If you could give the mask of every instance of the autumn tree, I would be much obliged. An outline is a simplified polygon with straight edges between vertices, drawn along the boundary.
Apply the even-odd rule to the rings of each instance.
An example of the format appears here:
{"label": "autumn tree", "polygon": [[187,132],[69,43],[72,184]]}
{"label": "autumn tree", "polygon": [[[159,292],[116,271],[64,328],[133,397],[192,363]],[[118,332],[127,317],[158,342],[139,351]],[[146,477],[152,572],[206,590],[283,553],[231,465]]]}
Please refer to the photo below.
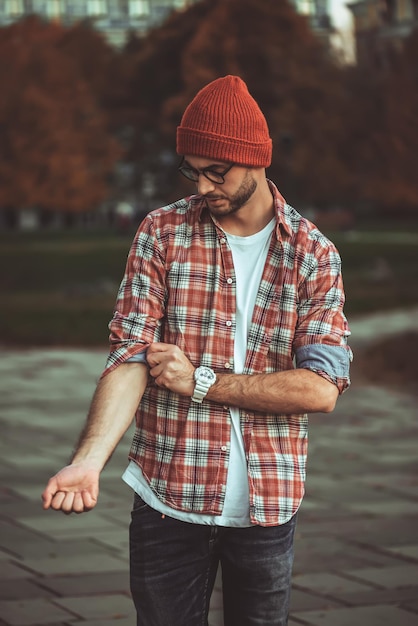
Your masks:
{"label": "autumn tree", "polygon": [[266,115],[273,140],[273,162],[270,172],[287,195],[290,202],[313,202],[331,204],[353,185],[351,171],[345,166],[342,147],[347,139],[346,121],[342,116],[347,96],[340,68],[336,67],[324,46],[312,32],[306,18],[298,14],[287,0],[203,0],[184,12],[175,14],[160,28],[150,33],[137,52],[131,51],[128,55],[132,69],[131,98],[139,113],[134,121],[135,135],[132,154],[135,159],[149,159],[152,153],[156,160],[164,145],[174,154],[175,131],[185,107],[198,89],[211,80],[230,73],[239,75],[244,79]]}
{"label": "autumn tree", "polygon": [[211,8],[211,2],[203,1],[192,5],[185,12],[173,12],[165,24],[150,31],[145,38],[140,38],[131,33],[121,56],[121,63],[126,79],[126,99],[120,115],[125,122],[125,130],[130,139],[127,158],[136,167],[136,194],[142,196],[147,176],[153,175],[159,199],[167,199],[176,193],[175,185],[179,178],[175,174],[175,164],[176,160],[173,139],[176,121],[171,119],[166,110],[166,101],[173,96],[183,92],[185,88],[183,78],[182,59],[185,47],[193,36],[197,25],[204,21]]}
{"label": "autumn tree", "polygon": [[[395,213],[397,217],[416,215],[418,207],[418,185],[416,173],[415,156],[418,150],[418,127],[415,121],[415,114],[418,104],[418,74],[415,60],[418,53],[418,31],[414,31],[397,51],[390,40],[384,42],[380,39],[376,48],[376,34],[370,38],[370,53],[358,65],[348,69],[345,74],[346,94],[346,105],[344,117],[347,125],[348,137],[343,146],[344,159],[353,176],[353,183],[348,195],[353,206],[358,208],[366,206],[371,214],[375,213],[379,218]],[[371,54],[377,50],[380,54]]]}
{"label": "autumn tree", "polygon": [[0,206],[9,208],[36,207],[48,211],[80,212],[95,209],[108,193],[108,180],[121,150],[118,144],[108,133],[106,116],[93,89],[81,71],[76,57],[70,49],[67,29],[55,23],[46,23],[35,17],[31,17],[0,30],[0,78],[3,96],[0,100],[0,124],[2,139],[0,143]]}
{"label": "autumn tree", "polygon": [[418,149],[418,126],[417,122],[418,100],[418,72],[416,59],[418,58],[418,30],[415,30],[405,41],[403,46],[395,56],[382,82],[380,108],[380,131],[375,143],[377,162],[371,182],[374,195],[378,197],[380,208],[386,212],[396,209],[397,215],[417,215],[418,207],[418,182],[416,160]]}
{"label": "autumn tree", "polygon": [[72,59],[78,70],[80,76],[89,86],[102,112],[106,114],[110,128],[113,132],[123,126],[123,106],[126,99],[126,88],[127,80],[126,71],[118,49],[108,43],[103,33],[95,29],[93,24],[88,20],[83,20],[64,30],[60,44],[60,50]]}

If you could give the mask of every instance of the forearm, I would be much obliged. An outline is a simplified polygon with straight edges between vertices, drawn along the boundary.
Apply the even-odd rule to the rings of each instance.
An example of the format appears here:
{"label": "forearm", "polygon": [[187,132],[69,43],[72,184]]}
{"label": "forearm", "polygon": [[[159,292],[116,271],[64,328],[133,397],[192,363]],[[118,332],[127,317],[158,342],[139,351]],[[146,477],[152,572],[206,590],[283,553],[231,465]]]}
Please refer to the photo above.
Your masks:
{"label": "forearm", "polygon": [[276,373],[247,375],[239,374],[223,374],[217,375],[217,382],[208,390],[207,399],[217,403],[240,408],[268,413],[293,414],[320,412],[329,412],[333,410],[338,394],[338,388],[326,379],[307,369],[296,369]]}
{"label": "forearm", "polygon": [[148,375],[147,367],[139,362],[121,365],[100,380],[93,397],[85,427],[81,434],[72,459],[73,464],[87,461],[93,467],[99,471],[104,467],[122,437],[130,425],[145,388]]}

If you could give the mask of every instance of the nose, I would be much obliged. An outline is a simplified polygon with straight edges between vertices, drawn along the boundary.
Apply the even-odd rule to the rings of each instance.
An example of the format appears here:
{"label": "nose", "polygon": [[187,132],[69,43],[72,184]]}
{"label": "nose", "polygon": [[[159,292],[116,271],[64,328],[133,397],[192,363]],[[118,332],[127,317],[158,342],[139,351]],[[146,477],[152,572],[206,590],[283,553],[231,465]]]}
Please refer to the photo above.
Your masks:
{"label": "nose", "polygon": [[208,193],[212,192],[215,188],[215,184],[208,179],[202,174],[199,174],[199,179],[196,184],[198,193],[202,195],[206,195]]}

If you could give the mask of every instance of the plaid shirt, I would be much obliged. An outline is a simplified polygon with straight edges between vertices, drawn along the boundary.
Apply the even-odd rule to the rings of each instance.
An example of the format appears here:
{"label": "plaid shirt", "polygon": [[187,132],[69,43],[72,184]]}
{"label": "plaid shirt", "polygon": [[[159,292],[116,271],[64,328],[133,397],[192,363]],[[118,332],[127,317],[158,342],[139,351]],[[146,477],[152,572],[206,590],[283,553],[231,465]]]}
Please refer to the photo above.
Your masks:
{"label": "plaid shirt", "polygon": [[[211,219],[201,196],[196,195],[152,212],[142,222],[131,247],[113,318],[109,325],[111,349],[104,375],[157,341],[174,344],[183,350],[194,366],[207,365],[219,373],[234,372],[235,278],[232,256],[224,231]],[[338,358],[344,364],[350,352],[345,342],[349,332],[342,310],[344,299],[339,256],[333,244],[285,202],[275,186],[269,182],[274,198],[277,220],[257,297],[248,338],[245,374],[274,372],[294,369],[294,356],[306,349],[325,346],[340,350]],[[150,378],[136,416],[136,428],[129,457],[141,467],[144,476],[160,500],[175,509],[217,515],[222,511],[225,493],[230,443],[230,419],[228,407],[207,401],[199,404],[155,385]],[[242,435],[247,456],[250,497],[250,515],[252,523],[269,526],[284,523],[296,512],[303,498],[307,447],[307,415],[274,414],[240,410]],[[341,392],[350,384],[346,367],[336,377],[320,359],[316,368],[315,359],[306,366],[335,383]]]}

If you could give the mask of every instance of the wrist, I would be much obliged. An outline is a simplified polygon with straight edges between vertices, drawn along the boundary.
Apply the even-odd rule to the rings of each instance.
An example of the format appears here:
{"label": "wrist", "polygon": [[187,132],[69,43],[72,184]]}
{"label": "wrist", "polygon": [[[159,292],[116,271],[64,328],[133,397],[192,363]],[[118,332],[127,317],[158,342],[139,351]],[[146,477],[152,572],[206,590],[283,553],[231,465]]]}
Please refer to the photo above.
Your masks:
{"label": "wrist", "polygon": [[194,374],[194,380],[195,384],[191,400],[196,403],[202,403],[207,394],[209,390],[215,383],[217,378],[215,372],[210,368],[206,366],[201,366],[196,368]]}
{"label": "wrist", "polygon": [[102,454],[98,453],[94,453],[82,450],[77,450],[74,454],[69,463],[73,466],[82,466],[87,469],[93,471],[100,473],[103,469],[106,464],[108,457],[106,457]]}

